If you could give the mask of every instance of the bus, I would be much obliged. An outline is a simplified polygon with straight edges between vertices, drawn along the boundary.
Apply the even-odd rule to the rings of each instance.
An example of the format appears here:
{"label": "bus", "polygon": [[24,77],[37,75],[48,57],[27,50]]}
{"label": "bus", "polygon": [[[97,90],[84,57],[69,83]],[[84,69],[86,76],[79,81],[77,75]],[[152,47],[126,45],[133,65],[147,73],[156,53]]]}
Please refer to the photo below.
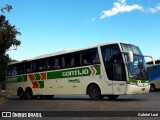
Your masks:
{"label": "bus", "polygon": [[155,91],[159,89],[160,89],[160,61],[158,60],[155,61],[156,65],[154,66],[152,65],[152,61],[147,63],[148,75],[149,75],[150,85],[150,91]]}
{"label": "bus", "polygon": [[53,98],[54,95],[89,95],[90,98],[96,100],[104,98],[106,96],[110,99],[116,99],[120,95],[135,94],[148,93],[150,89],[150,85],[147,73],[147,69],[146,64],[144,57],[150,57],[153,59],[151,56],[144,56],[141,51],[137,46],[131,44],[120,42],[101,44],[94,46],[86,48],[75,50],[70,50],[39,56],[33,59],[20,61],[18,62],[8,64],[7,70],[6,83],[6,89],[7,95],[17,95],[21,99],[30,99],[40,97]]}

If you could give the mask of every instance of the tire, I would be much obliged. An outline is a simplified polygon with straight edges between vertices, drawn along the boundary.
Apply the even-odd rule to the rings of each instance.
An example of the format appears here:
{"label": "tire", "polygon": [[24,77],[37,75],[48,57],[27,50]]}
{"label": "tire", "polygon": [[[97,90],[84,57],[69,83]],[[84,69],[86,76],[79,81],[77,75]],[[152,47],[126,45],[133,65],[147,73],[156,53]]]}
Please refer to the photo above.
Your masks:
{"label": "tire", "polygon": [[96,85],[91,85],[88,89],[88,93],[90,98],[94,100],[99,100],[103,98],[101,95],[101,91],[99,87]]}
{"label": "tire", "polygon": [[31,88],[27,88],[25,92],[25,98],[29,100],[32,99],[33,99],[33,93]]}
{"label": "tire", "polygon": [[25,94],[22,88],[19,88],[17,92],[17,96],[18,95],[20,99],[24,99],[25,95]]}
{"label": "tire", "polygon": [[40,99],[44,99],[44,95],[39,95],[39,97]]}
{"label": "tire", "polygon": [[36,95],[32,97],[34,98],[32,99],[37,99],[39,97]]}
{"label": "tire", "polygon": [[112,100],[114,100],[118,98],[120,96],[118,95],[107,95],[108,98]]}
{"label": "tire", "polygon": [[48,99],[53,99],[54,95],[45,95],[45,98]]}
{"label": "tire", "polygon": [[154,84],[151,84],[150,87],[150,91],[156,91],[156,88]]}

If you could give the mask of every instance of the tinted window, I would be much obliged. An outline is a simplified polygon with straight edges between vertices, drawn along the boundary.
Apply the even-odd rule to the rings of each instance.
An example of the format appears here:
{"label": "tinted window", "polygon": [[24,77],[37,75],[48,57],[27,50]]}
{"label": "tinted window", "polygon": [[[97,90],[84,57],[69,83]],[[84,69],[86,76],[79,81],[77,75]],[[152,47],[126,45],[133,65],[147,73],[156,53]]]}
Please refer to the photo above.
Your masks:
{"label": "tinted window", "polygon": [[39,59],[41,60],[37,60],[33,62],[32,63],[32,68],[35,72],[47,70],[46,69],[45,59]]}
{"label": "tinted window", "polygon": [[99,64],[100,62],[98,53],[98,49],[96,48],[91,48],[93,49],[89,49],[66,54],[60,55],[55,56],[41,59],[37,60],[29,61],[28,62],[26,61],[22,63],[8,66],[7,73],[9,75],[13,75],[29,73],[34,72],[40,72],[48,70],[53,70],[69,68],[76,67],[84,66],[89,65]]}
{"label": "tinted window", "polygon": [[26,62],[24,67],[25,69],[25,73],[28,73],[32,72],[32,63],[30,62]]}
{"label": "tinted window", "polygon": [[91,49],[82,51],[80,55],[81,63],[82,66],[85,65],[99,64],[100,63],[99,58],[98,52],[97,48],[93,48],[95,49]]}
{"label": "tinted window", "polygon": [[126,80],[125,70],[123,62],[122,55],[120,54],[120,50],[118,44],[112,44],[114,45],[110,45],[102,46],[101,48],[103,60],[107,76],[108,76],[108,79],[113,80]]}

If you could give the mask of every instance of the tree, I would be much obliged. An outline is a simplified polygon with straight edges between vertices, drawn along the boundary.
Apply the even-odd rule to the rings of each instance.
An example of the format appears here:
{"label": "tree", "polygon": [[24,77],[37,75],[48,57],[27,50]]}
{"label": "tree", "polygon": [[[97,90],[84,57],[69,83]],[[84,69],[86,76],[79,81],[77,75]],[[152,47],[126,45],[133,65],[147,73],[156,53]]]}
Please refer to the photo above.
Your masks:
{"label": "tree", "polygon": [[16,36],[21,34],[20,31],[19,33],[15,27],[15,25],[13,26],[11,25],[4,15],[0,15],[0,49],[1,47],[0,52],[0,54],[5,54],[8,49],[13,46],[17,46],[21,44],[22,43],[18,40],[17,40]]}
{"label": "tree", "polygon": [[[3,89],[4,86],[5,76],[8,62],[12,59],[9,58],[9,55],[5,53],[13,46],[14,47],[15,47],[19,46],[21,43],[16,37],[18,36],[16,35],[21,35],[21,33],[16,29],[15,25],[11,25],[8,19],[7,21],[5,15],[2,15],[1,13],[0,18],[0,82],[2,86]],[[12,7],[11,5],[7,5],[4,7],[0,7],[0,12],[4,14],[6,12],[4,11],[11,12],[9,11],[13,8]]]}
{"label": "tree", "polygon": [[5,9],[8,13],[9,12],[12,10],[12,6],[7,4],[6,6],[2,7],[0,5],[0,11],[3,13],[5,13]]}

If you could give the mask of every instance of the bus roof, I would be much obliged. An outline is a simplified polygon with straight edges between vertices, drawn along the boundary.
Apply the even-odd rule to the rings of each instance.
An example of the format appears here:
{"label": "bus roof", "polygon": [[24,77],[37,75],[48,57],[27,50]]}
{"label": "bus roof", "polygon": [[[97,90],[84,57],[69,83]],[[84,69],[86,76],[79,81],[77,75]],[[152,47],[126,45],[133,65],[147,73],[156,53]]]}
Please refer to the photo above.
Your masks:
{"label": "bus roof", "polygon": [[100,46],[112,44],[120,44],[121,43],[128,44],[130,43],[122,42],[108,42],[110,43],[99,44],[92,46],[78,49],[74,50],[69,50],[71,49],[56,52],[42,55],[36,57],[31,59],[28,59],[16,62],[12,62],[7,65],[10,65],[20,63],[31,61],[32,61],[36,60],[50,57],[58,55],[62,55],[68,53],[77,52],[78,51],[85,50],[93,48]]}

